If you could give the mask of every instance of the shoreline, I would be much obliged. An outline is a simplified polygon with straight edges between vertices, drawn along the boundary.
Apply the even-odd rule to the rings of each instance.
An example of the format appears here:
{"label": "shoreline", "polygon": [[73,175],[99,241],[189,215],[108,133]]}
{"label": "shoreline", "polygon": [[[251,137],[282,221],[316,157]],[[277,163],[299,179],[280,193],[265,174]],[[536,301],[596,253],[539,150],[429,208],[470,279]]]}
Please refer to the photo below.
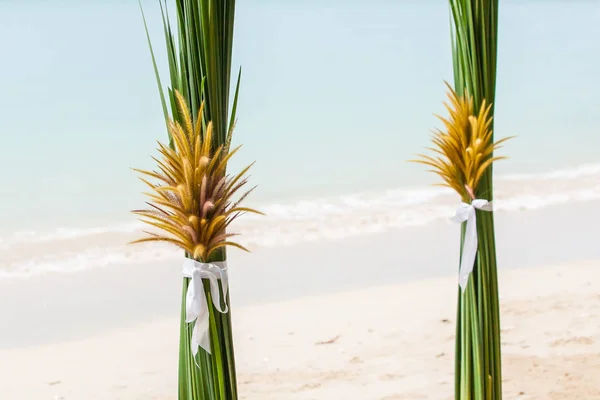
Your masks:
{"label": "shoreline", "polygon": [[[358,236],[336,241],[322,241],[268,249],[260,248],[250,255],[235,250],[229,254],[232,309],[248,305],[270,303],[297,297],[318,295],[438,277],[452,277],[458,268],[459,250],[459,226],[447,221],[439,221],[428,225],[381,233]],[[122,328],[162,318],[179,315],[181,292],[180,266],[172,263],[143,265],[112,266],[69,273],[54,273],[26,278],[0,278],[0,349],[26,345],[35,345],[74,340],[115,328]],[[600,260],[600,250],[596,238],[600,237],[600,225],[587,223],[587,216],[596,215],[600,201],[579,204],[575,212],[570,204],[517,213],[496,212],[496,232],[499,269],[526,268]],[[40,326],[44,326],[44,336],[36,333]]]}
{"label": "shoreline", "polygon": [[[298,298],[267,304],[243,306],[235,309],[234,327],[241,399],[274,400],[303,400],[327,398],[346,398],[355,400],[450,399],[452,392],[456,287],[455,278],[447,277]],[[561,399],[572,400],[600,396],[600,333],[597,328],[600,318],[600,261],[531,269],[500,270],[505,397],[512,399]],[[86,338],[62,343],[0,350],[0,393],[8,394],[11,400],[47,398],[52,399],[126,400],[141,399],[172,400],[176,399],[178,319],[174,316],[90,336]]]}
{"label": "shoreline", "polygon": [[[317,240],[343,240],[370,232],[377,233],[393,232],[440,222],[452,216],[458,204],[456,196],[448,189],[428,186],[390,188],[380,191],[351,192],[337,196],[296,198],[293,202],[253,203],[258,209],[267,213],[267,217],[248,216],[237,221],[233,229],[241,235],[242,244],[254,249],[297,245]],[[104,224],[90,226],[79,224],[46,230],[41,225],[32,230],[23,229],[16,232],[4,232],[0,237],[0,279],[13,276],[32,276],[49,272],[73,272],[118,264],[129,265],[175,260],[179,253],[169,246],[156,243],[131,246],[125,244],[142,236],[143,225],[127,212],[123,211],[118,219],[111,223],[106,218]],[[577,209],[588,203],[600,203],[600,189],[598,178],[600,174],[600,164],[589,164],[572,169],[531,175],[512,176],[497,182],[494,201],[497,214],[518,214],[545,210],[557,206],[571,207]]]}

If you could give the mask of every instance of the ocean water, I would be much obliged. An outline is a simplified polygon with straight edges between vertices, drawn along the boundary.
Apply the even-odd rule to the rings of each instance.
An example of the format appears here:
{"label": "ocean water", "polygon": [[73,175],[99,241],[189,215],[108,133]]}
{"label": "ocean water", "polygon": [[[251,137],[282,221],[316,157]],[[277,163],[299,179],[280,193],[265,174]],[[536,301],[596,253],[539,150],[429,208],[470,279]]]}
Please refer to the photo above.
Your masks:
{"label": "ocean water", "polygon": [[[406,161],[428,144],[429,130],[437,125],[433,113],[443,113],[444,81],[452,79],[448,9],[445,1],[335,1],[325,3],[316,1],[266,1],[238,2],[233,68],[243,67],[235,142],[245,146],[229,167],[235,170],[256,159],[251,182],[260,185],[249,203],[266,212],[268,217],[246,217],[236,227],[251,248],[290,245],[303,241],[328,240],[425,224],[452,215],[457,200],[450,191],[429,186],[436,178]],[[126,246],[137,235],[140,225],[128,211],[142,205],[142,187],[130,167],[150,168],[157,141],[167,138],[137,1],[82,2],[49,0],[0,3],[1,62],[0,67],[0,197],[0,275],[18,275],[92,268],[118,263],[138,263],[175,258],[179,250],[161,246]],[[589,201],[600,197],[600,137],[598,130],[600,48],[600,1],[519,1],[501,2],[496,123],[496,138],[517,135],[501,151],[511,159],[496,164],[498,212],[516,212],[569,202]],[[143,1],[164,80],[166,76],[160,17],[156,1]]]}

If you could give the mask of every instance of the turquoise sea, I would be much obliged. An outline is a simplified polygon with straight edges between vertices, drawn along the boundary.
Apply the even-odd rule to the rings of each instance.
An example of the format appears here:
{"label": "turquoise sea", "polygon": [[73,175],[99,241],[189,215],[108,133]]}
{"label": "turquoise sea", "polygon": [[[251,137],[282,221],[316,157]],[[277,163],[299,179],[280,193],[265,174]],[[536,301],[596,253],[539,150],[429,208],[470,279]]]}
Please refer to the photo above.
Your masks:
{"label": "turquoise sea", "polygon": [[[245,146],[230,167],[235,170],[256,159],[251,181],[259,186],[251,202],[268,213],[266,219],[246,219],[239,227],[253,246],[291,245],[299,241],[330,239],[427,223],[450,215],[457,200],[448,193],[429,186],[436,178],[406,161],[428,144],[429,130],[437,125],[433,113],[443,113],[444,82],[452,77],[448,9],[446,1],[253,1],[237,5],[233,74],[242,66],[242,81],[235,141]],[[125,247],[139,227],[129,210],[141,206],[141,187],[130,167],[151,167],[156,141],[167,139],[158,94],[137,1],[4,1],[0,3],[0,136],[0,199],[0,270],[10,274],[68,270],[170,257],[169,250]],[[583,201],[600,197],[600,141],[598,113],[600,109],[600,1],[538,1],[501,1],[496,120],[496,138],[517,135],[502,151],[511,158],[497,164],[499,208],[512,212],[559,203]],[[158,1],[142,1],[163,75],[167,81]]]}

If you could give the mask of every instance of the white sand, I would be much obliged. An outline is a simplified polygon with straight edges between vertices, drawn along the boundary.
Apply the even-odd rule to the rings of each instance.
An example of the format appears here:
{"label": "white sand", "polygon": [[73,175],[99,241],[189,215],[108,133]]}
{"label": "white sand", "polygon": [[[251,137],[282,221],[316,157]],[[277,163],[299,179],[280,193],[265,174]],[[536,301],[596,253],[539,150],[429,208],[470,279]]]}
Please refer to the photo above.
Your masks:
{"label": "white sand", "polygon": [[[453,361],[456,287],[454,277],[286,301],[274,304],[236,308],[234,319],[241,399],[274,400],[338,400],[451,399],[453,389]],[[501,280],[505,399],[600,399],[600,262],[541,269],[502,271]],[[0,351],[0,399],[15,400],[118,400],[151,399],[172,400],[176,398],[176,380],[178,321],[174,318],[97,335],[84,340]],[[37,334],[45,335],[43,324]],[[329,339],[332,343],[318,344]]]}

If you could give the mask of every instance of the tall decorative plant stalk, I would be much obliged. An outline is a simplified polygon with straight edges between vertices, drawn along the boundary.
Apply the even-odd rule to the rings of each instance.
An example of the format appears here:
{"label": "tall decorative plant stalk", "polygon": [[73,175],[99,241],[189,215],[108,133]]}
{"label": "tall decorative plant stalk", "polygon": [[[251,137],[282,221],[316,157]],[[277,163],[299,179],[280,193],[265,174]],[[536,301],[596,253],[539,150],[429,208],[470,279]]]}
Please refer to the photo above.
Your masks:
{"label": "tall decorative plant stalk", "polygon": [[[202,137],[203,143],[210,143],[210,151],[213,156],[219,151],[224,160],[214,179],[218,181],[226,176],[225,168],[228,159],[231,134],[234,125],[240,80],[239,73],[230,112],[230,85],[235,6],[235,0],[175,0],[176,31],[171,24],[166,0],[159,0],[166,43],[170,80],[167,97],[164,93],[146,23],[144,16],[144,23],[169,135],[169,143],[172,150],[177,148],[170,123],[170,113],[174,122],[184,127],[187,123],[185,113],[179,103],[177,92],[189,108],[191,125],[198,127],[201,136],[208,132],[210,123],[211,140]],[[211,354],[201,349],[195,357],[189,344],[194,335],[194,327],[186,322],[186,295],[191,280],[186,276],[183,280],[179,365],[179,400],[234,400],[238,399],[232,333],[231,312],[221,313],[208,301],[210,312],[210,340]],[[208,260],[186,249],[186,256],[205,262],[222,262],[226,260],[225,246],[219,246],[207,254]],[[225,282],[221,280],[221,296],[227,306],[229,298]],[[211,284],[203,278],[206,298],[211,300]],[[219,226],[219,234],[226,235],[225,226]]]}
{"label": "tall decorative plant stalk", "polygon": [[465,91],[461,97],[448,85],[449,102],[445,104],[450,116],[442,119],[444,130],[436,130],[432,139],[434,147],[430,148],[437,156],[422,155],[415,161],[429,166],[444,182],[438,185],[453,188],[463,201],[454,219],[458,222],[465,222],[461,236],[461,260],[459,272],[459,285],[456,344],[456,376],[455,399],[484,400],[501,399],[500,338],[497,278],[494,247],[491,203],[480,194],[485,192],[484,179],[494,162],[503,158],[494,156],[493,152],[508,138],[493,142],[492,135],[492,105],[483,100],[477,112],[472,97]]}
{"label": "tall decorative plant stalk", "polygon": [[444,185],[453,188],[464,202],[457,212],[457,220],[463,223],[461,237],[461,262],[458,299],[455,366],[455,400],[500,400],[502,396],[500,321],[498,286],[493,214],[491,207],[493,196],[492,165],[499,157],[494,157],[494,151],[502,141],[494,143],[493,132],[493,123],[496,77],[498,0],[449,0],[452,19],[452,42],[454,74],[454,90],[450,88],[449,97],[450,101],[446,107],[451,116],[443,120],[445,131],[436,131],[433,138],[434,151],[439,157],[421,156],[419,162],[429,165],[444,181]]}
{"label": "tall decorative plant stalk", "polygon": [[[502,396],[501,349],[499,298],[493,212],[477,212],[477,233],[479,245],[470,293],[459,293],[458,301],[456,344],[455,399],[486,399],[500,400]],[[489,142],[493,143],[493,123],[496,81],[498,24],[498,0],[449,0],[453,23],[452,44],[455,92],[464,93],[473,98],[474,113],[478,114],[485,105],[489,104],[490,132]],[[473,187],[475,197],[493,201],[493,166],[491,161],[482,173],[481,180],[477,187]],[[493,156],[493,147],[486,157],[490,160]],[[464,242],[464,227],[460,242]]]}

